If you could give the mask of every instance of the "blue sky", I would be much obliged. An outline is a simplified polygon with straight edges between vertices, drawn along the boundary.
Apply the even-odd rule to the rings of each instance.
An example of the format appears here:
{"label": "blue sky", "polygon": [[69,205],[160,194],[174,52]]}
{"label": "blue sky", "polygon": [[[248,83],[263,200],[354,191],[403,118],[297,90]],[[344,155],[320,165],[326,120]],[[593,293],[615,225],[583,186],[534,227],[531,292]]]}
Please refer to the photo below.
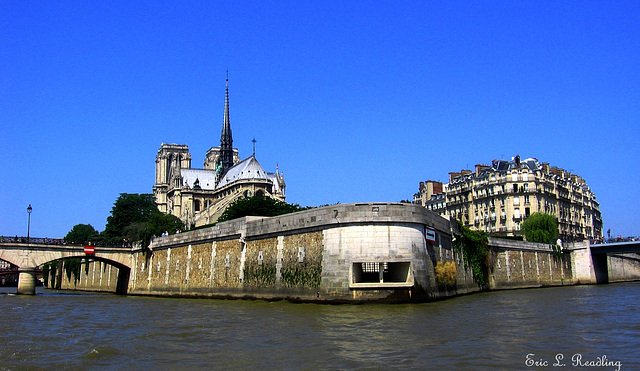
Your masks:
{"label": "blue sky", "polygon": [[439,1],[314,1],[269,2],[259,1],[184,1],[34,2],[6,1],[0,2],[0,190],[0,235],[27,235],[27,205],[32,204],[31,236],[62,237],[77,223],[90,224],[101,232],[119,193],[152,193],[156,153],[162,142],[188,144],[194,167],[201,167],[206,150],[219,144],[224,105],[225,71],[229,69],[231,123],[236,147],[243,159],[251,154],[253,137],[257,140],[257,158],[267,171],[283,170],[287,184],[287,201],[305,206],[337,203],[411,200],[421,181],[429,179],[447,181],[448,173],[500,158],[534,157],[582,176],[599,198],[605,225],[613,234],[640,235],[640,1]]}

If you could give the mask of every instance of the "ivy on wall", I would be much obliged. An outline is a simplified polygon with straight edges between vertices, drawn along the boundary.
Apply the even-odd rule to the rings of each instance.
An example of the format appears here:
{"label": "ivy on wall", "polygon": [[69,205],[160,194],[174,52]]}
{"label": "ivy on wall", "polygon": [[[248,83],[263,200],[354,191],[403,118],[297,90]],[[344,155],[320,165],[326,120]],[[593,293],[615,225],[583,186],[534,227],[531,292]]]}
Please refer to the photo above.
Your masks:
{"label": "ivy on wall", "polygon": [[322,267],[317,264],[310,264],[306,263],[295,263],[282,267],[281,272],[281,282],[284,287],[319,287],[321,282],[321,273]]}
{"label": "ivy on wall", "polygon": [[260,265],[258,266],[249,266],[245,267],[244,272],[244,278],[245,284],[257,287],[270,287],[275,285],[276,269],[275,265]]}
{"label": "ivy on wall", "polygon": [[460,233],[454,233],[453,246],[458,253],[462,252],[464,257],[465,264],[472,269],[474,281],[483,288],[487,287],[490,267],[492,266],[492,256],[490,248],[488,244],[488,238],[485,232],[472,230],[464,226],[459,220],[458,223]]}

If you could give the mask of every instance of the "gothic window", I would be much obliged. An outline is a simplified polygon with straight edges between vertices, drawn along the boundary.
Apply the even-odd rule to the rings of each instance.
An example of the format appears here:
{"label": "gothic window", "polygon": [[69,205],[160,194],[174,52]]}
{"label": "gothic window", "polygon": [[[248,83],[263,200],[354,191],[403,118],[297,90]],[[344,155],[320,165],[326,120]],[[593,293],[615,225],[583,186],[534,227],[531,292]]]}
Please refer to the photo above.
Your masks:
{"label": "gothic window", "polygon": [[166,176],[165,183],[169,184],[170,183],[170,179],[172,167],[173,159],[173,154],[169,155],[166,161],[166,171],[165,178]]}
{"label": "gothic window", "polygon": [[201,204],[200,200],[195,200],[194,203],[194,211],[199,212],[201,209]]}

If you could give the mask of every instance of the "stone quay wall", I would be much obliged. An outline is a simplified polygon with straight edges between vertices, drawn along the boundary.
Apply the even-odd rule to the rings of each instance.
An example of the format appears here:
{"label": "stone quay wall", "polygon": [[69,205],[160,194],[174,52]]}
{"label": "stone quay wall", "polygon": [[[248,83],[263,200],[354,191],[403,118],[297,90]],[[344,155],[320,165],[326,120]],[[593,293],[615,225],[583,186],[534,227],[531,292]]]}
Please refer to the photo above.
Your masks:
{"label": "stone quay wall", "polygon": [[[454,261],[449,222],[417,205],[393,203],[366,203],[358,204],[333,205],[276,217],[248,217],[218,224],[213,227],[154,239],[149,251],[135,252],[128,293],[144,295],[227,297],[240,298],[285,299],[293,301],[344,302],[377,300],[384,301],[428,300],[451,295],[456,293],[438,287],[434,270],[437,261]],[[430,242],[425,239],[425,227],[435,231],[436,242]]]}
{"label": "stone quay wall", "polygon": [[[129,285],[129,293],[143,295],[180,296],[194,296],[325,302],[396,301],[428,301],[482,290],[474,281],[472,271],[464,262],[464,257],[453,249],[451,227],[449,221],[417,205],[384,203],[334,205],[276,217],[248,217],[218,224],[213,227],[155,239],[149,252],[136,252]],[[493,267],[490,271],[488,289],[503,289],[576,284],[569,250],[557,258],[549,246],[490,238],[493,254]],[[455,284],[442,283],[435,267],[446,263],[454,266]],[[426,238],[426,229],[435,230],[434,241]]]}
{"label": "stone quay wall", "polygon": [[489,244],[494,250],[493,267],[490,273],[490,289],[526,288],[533,287],[568,285],[578,283],[572,268],[572,257],[569,249],[555,257],[551,245],[495,238],[490,238]]}
{"label": "stone quay wall", "polygon": [[[137,295],[262,299],[313,302],[365,302],[370,301],[393,302],[429,301],[478,291],[596,283],[588,242],[570,245],[559,255],[548,245],[493,238],[488,239],[491,250],[488,286],[482,289],[473,279],[473,271],[465,264],[463,255],[452,247],[452,223],[418,205],[391,203],[365,203],[358,204],[333,205],[275,217],[247,217],[221,223],[211,227],[155,239],[148,250],[138,250],[133,253],[127,293]],[[99,262],[89,262],[88,271],[83,263],[79,280],[62,278],[62,288],[99,291],[115,291],[118,279],[118,269]],[[635,254],[608,257],[611,281],[628,280],[632,277],[640,278],[640,262]]]}
{"label": "stone quay wall", "polygon": [[640,254],[636,253],[628,253],[624,254],[611,254],[607,256],[608,276],[609,282],[626,282],[632,280],[640,280]]}

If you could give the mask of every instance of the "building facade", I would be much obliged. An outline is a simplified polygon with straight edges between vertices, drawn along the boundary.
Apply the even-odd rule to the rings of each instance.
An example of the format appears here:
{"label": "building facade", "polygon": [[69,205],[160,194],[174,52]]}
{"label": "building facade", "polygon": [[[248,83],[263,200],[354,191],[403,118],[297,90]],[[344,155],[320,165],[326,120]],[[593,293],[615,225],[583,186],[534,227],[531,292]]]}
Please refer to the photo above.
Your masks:
{"label": "building facade", "polygon": [[156,158],[156,177],[153,191],[158,208],[161,212],[177,216],[188,226],[199,226],[214,223],[226,208],[234,201],[242,197],[257,196],[271,197],[284,201],[286,184],[283,175],[276,166],[276,173],[266,172],[257,160],[254,153],[244,160],[240,160],[238,150],[234,148],[230,122],[228,77],[226,85],[223,125],[219,147],[212,147],[207,151],[203,169],[191,168],[191,155],[187,145],[162,143]]}
{"label": "building facade", "polygon": [[581,177],[558,167],[552,167],[547,163],[539,163],[537,159],[530,158],[523,161],[517,156],[510,161],[504,160],[494,160],[491,165],[476,164],[475,171],[465,170],[449,173],[449,183],[445,184],[432,180],[421,182],[419,192],[414,195],[414,202],[442,215],[449,218],[459,220],[467,227],[487,232],[491,235],[514,236],[520,235],[521,223],[534,212],[543,212],[557,217],[560,237],[563,241],[596,240],[602,238],[602,218],[598,202],[595,195]]}

